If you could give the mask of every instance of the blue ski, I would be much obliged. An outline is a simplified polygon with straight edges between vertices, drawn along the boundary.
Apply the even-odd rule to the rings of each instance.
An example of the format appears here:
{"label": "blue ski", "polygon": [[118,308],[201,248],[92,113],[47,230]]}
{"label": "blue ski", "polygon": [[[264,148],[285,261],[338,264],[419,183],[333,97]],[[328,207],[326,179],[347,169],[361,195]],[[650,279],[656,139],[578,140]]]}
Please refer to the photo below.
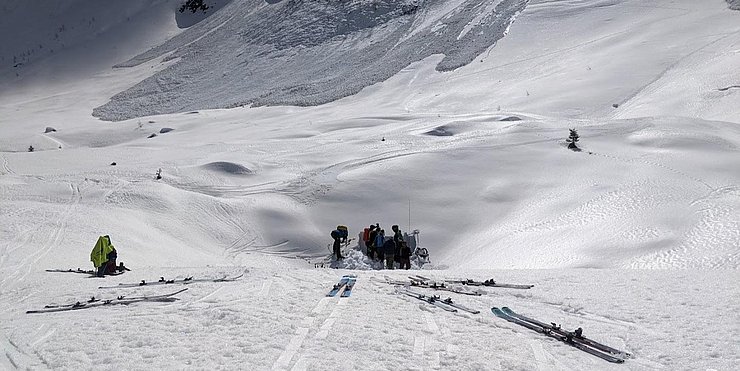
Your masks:
{"label": "blue ski", "polygon": [[327,294],[327,297],[332,297],[337,295],[347,284],[352,276],[348,275],[346,275],[341,278],[339,282],[333,286],[332,290]]}
{"label": "blue ski", "polygon": [[356,277],[354,276],[350,276],[347,283],[346,282],[345,288],[341,295],[341,297],[349,297],[351,294],[353,287],[356,282]]}

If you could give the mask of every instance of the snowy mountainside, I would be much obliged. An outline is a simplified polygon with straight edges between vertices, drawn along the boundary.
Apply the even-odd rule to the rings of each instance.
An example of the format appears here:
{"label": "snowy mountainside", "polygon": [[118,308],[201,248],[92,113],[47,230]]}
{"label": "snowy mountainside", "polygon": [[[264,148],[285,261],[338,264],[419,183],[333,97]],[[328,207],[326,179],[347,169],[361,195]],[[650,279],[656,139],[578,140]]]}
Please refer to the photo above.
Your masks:
{"label": "snowy mountainside", "polygon": [[[96,65],[114,63],[116,58],[130,58],[131,46],[135,41],[138,49],[150,39],[152,34],[159,34],[166,37],[171,36],[170,30],[164,29],[159,20],[173,13],[177,0],[136,0],[123,2],[107,0],[92,1],[84,0],[51,1],[37,0],[7,0],[0,4],[2,19],[0,23],[0,71],[0,85],[13,77],[38,79],[38,69],[28,73],[25,68],[48,58],[53,58],[58,62],[67,59],[67,63],[56,63],[53,71],[46,72],[43,77],[48,80],[64,75],[68,78],[87,73]],[[114,44],[116,51],[101,53],[101,44]]]}
{"label": "snowy mountainside", "polygon": [[222,108],[246,105],[316,105],[354,94],[366,86],[385,80],[410,64],[435,54],[445,55],[436,68],[440,71],[453,70],[468,63],[503,37],[516,16],[526,7],[527,0],[450,1],[384,0],[322,1],[283,1],[268,5],[262,0],[238,0],[231,3],[202,22],[164,44],[118,66],[131,66],[167,54],[167,58],[180,58],[176,63],[132,88],[113,97],[111,102],[95,109],[94,115],[109,120],[121,120],[140,116],[209,108]]}
{"label": "snowy mountainside", "polygon": [[[338,35],[345,35],[346,53],[361,53],[368,35],[404,28],[397,36],[407,42],[455,18],[459,36],[474,35],[483,17],[506,2],[488,2],[487,12],[476,13],[459,2],[435,3],[406,15],[400,5],[372,8],[378,23],[360,23],[369,3],[232,2],[184,32],[112,70],[90,69],[90,80],[33,82],[7,80],[2,102],[5,174],[34,174],[47,180],[8,178],[4,186],[9,195],[22,195],[31,184],[27,197],[7,196],[6,202],[22,204],[49,194],[74,204],[80,223],[94,220],[121,233],[124,243],[138,245],[148,240],[168,250],[180,245],[196,251],[206,246],[225,246],[230,258],[242,259],[238,253],[255,249],[286,255],[315,256],[326,253],[324,228],[342,222],[357,229],[374,222],[400,224],[411,218],[442,265],[485,268],[602,267],[737,267],[737,125],[729,122],[737,117],[733,102],[740,89],[702,94],[733,82],[738,69],[726,68],[739,60],[733,35],[740,33],[739,12],[689,1],[646,7],[637,2],[578,1],[561,2],[531,1],[507,35],[474,63],[446,72],[436,71],[448,55],[434,55],[404,67],[400,72],[349,97],[319,107],[202,111],[140,118],[103,126],[88,114],[115,93],[134,85],[147,105],[167,108],[171,100],[154,98],[164,89],[199,106],[200,101],[183,93],[179,81],[161,77],[188,63],[215,57],[212,64],[200,65],[187,82],[203,97],[217,77],[196,77],[232,65],[207,51],[245,38],[236,19],[269,15],[273,6],[290,7],[301,28],[291,30],[287,21],[274,26],[281,32],[299,32],[297,40],[253,31],[255,42],[280,50],[324,47]],[[349,33],[337,33],[328,20],[321,34],[304,33],[317,4],[327,5],[315,11],[330,21],[350,8],[360,12]],[[562,148],[568,127],[581,130],[585,152],[573,153]],[[288,68],[291,62],[278,58],[255,77],[273,81],[275,71],[290,74],[302,68]],[[67,59],[57,56],[24,66],[30,75]],[[188,229],[172,215],[199,220],[222,220]],[[41,213],[69,212],[68,205],[44,204]],[[131,222],[125,226],[104,217],[111,208]],[[240,96],[240,86],[219,85],[220,95]],[[170,8],[166,35],[176,29],[173,4],[159,4]],[[164,172],[163,182],[151,183],[151,175],[160,167]],[[150,131],[164,127],[176,130],[150,139]],[[40,134],[46,125],[61,129],[58,133]],[[76,251],[69,261],[84,258],[85,251]],[[149,18],[131,18],[134,25],[148,22]],[[696,118],[657,117],[677,113]],[[79,193],[93,194],[75,203]],[[38,153],[24,154],[31,144]],[[144,239],[133,230],[149,231]],[[142,209],[154,211],[142,219]]]}
{"label": "snowy mountainside", "polygon": [[[19,67],[0,63],[0,369],[35,369],[480,370],[733,370],[740,364],[740,285],[740,131],[738,123],[740,15],[721,0],[531,0],[515,18],[498,7],[525,3],[508,1],[232,1],[185,30],[178,28],[177,1],[12,1],[0,16],[0,27],[15,25],[0,36],[22,51],[41,43],[55,53],[33,55]],[[344,223],[354,238],[370,223],[421,231],[419,244],[429,250],[432,262],[415,271],[379,270],[351,242],[346,262],[329,262],[330,230]],[[481,310],[480,314],[452,313],[396,292],[384,279],[408,280],[409,274],[422,274],[434,280],[471,279],[534,285],[531,289],[480,288],[480,296],[415,288]],[[612,364],[570,346],[494,316],[490,308],[504,306],[570,330],[582,327],[587,336],[633,354],[622,364]],[[133,269],[120,276],[96,278],[44,269],[91,269],[90,252],[98,236],[110,234],[120,261]],[[169,293],[184,288],[175,301],[135,303],[42,314],[25,313],[51,305]],[[228,277],[241,275],[238,281],[138,286],[142,280]],[[343,273],[359,276],[350,298],[324,297]],[[107,21],[71,31],[61,50],[50,32],[59,24],[75,24],[92,18]],[[269,99],[305,99],[297,105],[341,98],[318,106],[270,106]],[[203,109],[223,100],[242,105],[254,93],[256,107]],[[569,129],[578,130],[580,153],[566,149]],[[91,115],[96,112],[121,121],[107,122]],[[420,5],[410,15],[401,4]]]}

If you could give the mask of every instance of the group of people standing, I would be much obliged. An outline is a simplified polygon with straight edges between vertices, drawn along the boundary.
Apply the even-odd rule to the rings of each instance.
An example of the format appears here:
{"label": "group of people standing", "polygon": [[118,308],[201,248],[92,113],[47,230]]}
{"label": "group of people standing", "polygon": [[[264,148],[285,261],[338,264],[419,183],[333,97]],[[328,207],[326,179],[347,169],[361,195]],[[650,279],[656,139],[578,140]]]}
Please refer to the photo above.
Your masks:
{"label": "group of people standing", "polygon": [[377,224],[371,225],[363,230],[363,241],[367,250],[367,254],[369,258],[376,261],[385,262],[385,269],[394,269],[395,263],[399,263],[399,269],[410,269],[410,258],[412,253],[397,224],[392,227],[393,234],[392,238],[386,238],[385,231]]}
{"label": "group of people standing", "polygon": [[[391,226],[393,237],[387,237],[384,231],[377,222],[376,224],[363,229],[362,239],[367,252],[367,256],[371,259],[385,264],[385,269],[394,269],[397,262],[400,269],[410,269],[411,265],[410,261],[412,252],[398,225]],[[333,245],[333,254],[337,260],[345,259],[341,252],[341,245],[348,242],[348,230],[346,226],[341,225],[331,232],[331,236],[334,240]]]}

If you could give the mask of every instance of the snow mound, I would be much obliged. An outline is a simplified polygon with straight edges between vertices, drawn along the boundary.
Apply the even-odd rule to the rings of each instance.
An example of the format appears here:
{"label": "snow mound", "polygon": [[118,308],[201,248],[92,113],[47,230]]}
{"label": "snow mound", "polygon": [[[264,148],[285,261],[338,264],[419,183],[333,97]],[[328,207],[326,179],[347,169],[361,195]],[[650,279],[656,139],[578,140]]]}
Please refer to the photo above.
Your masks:
{"label": "snow mound", "polygon": [[515,116],[509,116],[499,120],[505,122],[515,121],[519,121],[523,120],[519,117]]}
{"label": "snow mound", "polygon": [[435,68],[439,71],[450,71],[468,64],[505,35],[510,25],[527,4],[527,0],[450,1],[368,0],[345,2],[299,2],[289,1],[267,4],[262,0],[236,0],[167,42],[117,66],[129,68],[166,55],[168,60],[178,60],[173,65],[112,98],[110,102],[94,110],[94,116],[109,120],[122,120],[145,115],[182,112],[198,109],[225,108],[249,105],[317,105],[355,94],[365,87],[387,79],[412,63],[437,54],[445,55]]}
{"label": "snow mound", "polygon": [[427,132],[425,134],[433,136],[454,136],[456,133],[452,128],[446,125],[444,125],[434,128],[434,129]]}
{"label": "snow mound", "polygon": [[254,173],[250,169],[242,165],[231,162],[219,161],[202,165],[202,168],[206,170],[217,172],[229,175],[249,175]]}

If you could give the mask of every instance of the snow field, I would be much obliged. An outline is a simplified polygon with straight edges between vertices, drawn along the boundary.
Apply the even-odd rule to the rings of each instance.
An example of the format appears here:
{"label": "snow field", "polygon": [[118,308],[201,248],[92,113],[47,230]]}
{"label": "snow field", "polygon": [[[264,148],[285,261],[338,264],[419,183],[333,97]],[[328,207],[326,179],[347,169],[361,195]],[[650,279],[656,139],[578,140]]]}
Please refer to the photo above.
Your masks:
{"label": "snow field", "polygon": [[[91,111],[127,88],[151,98],[145,79],[166,91],[179,81],[164,78],[185,55],[226,36],[241,35],[229,20],[212,16],[185,32],[177,28],[171,2],[134,2],[122,13],[110,7],[105,23],[119,26],[76,33],[94,35],[51,55],[34,54],[24,66],[0,69],[0,368],[61,369],[352,369],[653,370],[735,369],[740,364],[737,272],[740,223],[737,110],[738,16],[722,2],[532,1],[501,40],[466,66],[443,74],[435,70],[447,57],[433,53],[414,62],[373,66],[393,76],[337,101],[318,107],[271,107],[205,110],[200,104],[210,85],[220,89],[213,102],[235,94],[261,75],[268,89],[275,70],[290,76],[305,65],[304,53],[277,55],[248,79],[212,72],[231,69],[230,59],[197,66],[202,80],[182,78],[196,94],[171,93],[186,102],[167,115],[138,117],[111,124],[92,118]],[[488,289],[482,298],[449,294],[462,304],[483,311],[478,315],[445,313],[412,298],[398,296],[382,280],[384,273],[402,280],[409,272],[314,269],[312,263],[326,258],[329,231],[338,224],[348,225],[352,234],[377,221],[385,228],[421,229],[421,245],[430,249],[433,270],[421,273],[436,278],[471,278],[537,285],[531,290]],[[248,271],[238,283],[195,283],[173,303],[149,303],[31,316],[25,310],[90,298],[168,292],[176,287],[143,287],[125,290],[97,290],[98,285],[191,276],[216,277]],[[491,306],[505,306],[544,321],[555,321],[636,356],[616,366],[491,315]],[[450,1],[423,13],[397,38],[413,45],[424,31],[445,33],[440,17],[459,27],[453,38],[476,35],[477,12],[457,8],[472,2]],[[102,281],[75,274],[43,272],[45,268],[89,268],[89,251],[98,235],[110,234],[122,260],[134,271]],[[52,46],[47,27],[35,28],[19,25],[19,15],[0,36]],[[346,272],[360,275],[351,298],[324,299],[325,292]],[[369,43],[392,39],[388,29],[366,30],[340,46],[354,53]],[[13,13],[43,9],[61,20],[93,15],[43,6],[47,3],[14,1]],[[568,151],[563,142],[570,127],[580,131],[582,152]],[[333,78],[352,70],[332,53]],[[370,266],[354,253],[346,266],[365,270]],[[298,89],[287,98],[319,99]],[[309,67],[299,78],[326,78]],[[174,102],[163,98],[151,107],[162,110]],[[370,80],[352,73],[349,78],[364,87]],[[345,77],[335,86],[331,93],[344,94]],[[333,43],[315,54],[338,51]],[[128,109],[126,118],[146,112]],[[218,75],[234,84],[220,85]],[[59,131],[41,134],[48,125]]]}
{"label": "snow field", "polygon": [[[154,286],[129,289],[95,290],[94,287],[119,281],[132,282],[156,271],[169,277],[183,277],[200,270],[202,277],[238,273],[236,267],[145,269],[146,273],[132,271],[115,279],[87,279],[75,274],[47,274],[75,289],[76,295],[54,296],[54,286],[40,285],[23,300],[18,314],[24,316],[9,339],[22,350],[33,344],[34,353],[21,356],[34,361],[34,368],[72,369],[95,363],[105,369],[147,364],[147,367],[233,369],[237,365],[253,369],[731,369],[739,360],[732,351],[738,332],[736,271],[559,270],[458,271],[423,272],[435,279],[469,277],[480,279],[495,277],[499,282],[536,284],[532,290],[481,288],[488,294],[481,298],[417,288],[414,290],[450,296],[457,302],[482,311],[482,314],[449,313],[412,298],[393,294],[393,287],[381,282],[383,273],[390,274],[393,279],[404,279],[407,272],[358,272],[345,270],[273,269],[250,268],[245,277],[233,283],[194,283],[173,303],[149,303],[50,314],[27,316],[20,309],[35,308],[48,304],[48,297],[58,297],[57,303],[86,299],[85,293],[102,297],[173,291],[183,286]],[[634,354],[622,365],[611,364],[556,341],[492,316],[490,306],[508,306],[521,313],[546,321],[561,323],[565,328],[583,327],[586,336]],[[351,298],[326,298],[324,296],[343,273],[353,273],[359,276]],[[720,319],[726,326],[714,326],[709,324]],[[99,342],[101,332],[107,335],[105,342]]]}

